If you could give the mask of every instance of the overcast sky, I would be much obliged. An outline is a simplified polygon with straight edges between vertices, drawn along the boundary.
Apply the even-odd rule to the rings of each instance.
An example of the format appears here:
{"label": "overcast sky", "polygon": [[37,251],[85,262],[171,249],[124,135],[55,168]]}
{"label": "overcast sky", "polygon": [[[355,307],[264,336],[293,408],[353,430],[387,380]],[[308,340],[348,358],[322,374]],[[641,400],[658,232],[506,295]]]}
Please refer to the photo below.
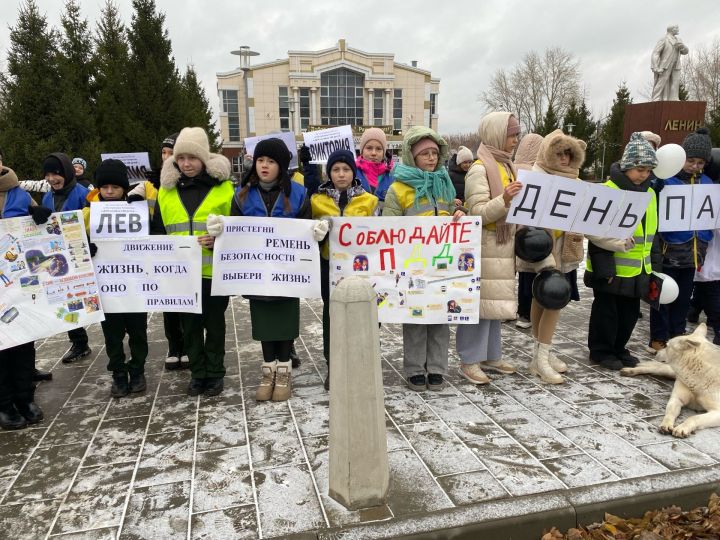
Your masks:
{"label": "overcast sky", "polygon": [[[229,52],[244,44],[261,53],[254,61],[259,63],[287,57],[287,50],[317,50],[333,46],[344,37],[350,47],[370,52],[394,53],[396,62],[407,63],[417,59],[419,66],[441,79],[439,101],[439,123],[441,134],[475,131],[485,108],[478,99],[495,70],[518,63],[526,52],[556,46],[572,51],[580,61],[587,99],[595,115],[606,115],[619,83],[626,80],[635,102],[645,101],[652,76],[649,68],[651,51],[669,24],[679,24],[681,40],[692,50],[720,36],[720,0],[604,0],[588,1],[478,0],[439,2],[423,1],[380,1],[372,0],[339,2],[327,0],[157,0],[158,9],[164,12],[178,68],[193,64],[215,111],[218,107],[215,73],[237,68],[238,58]],[[0,0],[0,67],[5,68],[10,28],[16,21],[20,0]],[[51,25],[58,26],[64,2],[60,0],[36,0]],[[105,0],[81,0],[82,11],[94,27]],[[131,22],[132,0],[116,0],[127,26]]]}

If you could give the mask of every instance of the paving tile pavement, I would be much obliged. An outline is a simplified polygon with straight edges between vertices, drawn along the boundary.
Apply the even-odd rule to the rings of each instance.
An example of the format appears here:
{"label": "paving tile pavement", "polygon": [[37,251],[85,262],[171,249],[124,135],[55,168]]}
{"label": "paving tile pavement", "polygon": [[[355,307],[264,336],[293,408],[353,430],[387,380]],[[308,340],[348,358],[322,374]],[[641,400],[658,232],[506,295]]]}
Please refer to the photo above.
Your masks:
{"label": "paving tile pavement", "polygon": [[[161,315],[149,316],[150,356],[146,369],[148,388],[144,394],[120,400],[112,399],[99,325],[89,328],[93,355],[69,367],[57,361],[68,345],[64,334],[37,343],[39,367],[53,370],[54,381],[38,385],[37,400],[47,413],[44,422],[30,429],[0,434],[0,537],[18,539],[270,538],[394,520],[504,501],[530,495],[617,484],[623,481],[685,471],[702,476],[702,469],[719,464],[720,429],[706,430],[681,441],[657,432],[672,382],[649,377],[625,378],[589,364],[585,347],[591,295],[584,291],[584,300],[563,310],[555,348],[569,366],[567,384],[549,387],[527,373],[531,341],[528,331],[517,329],[511,321],[503,325],[504,355],[519,368],[518,374],[493,376],[491,384],[478,388],[457,375],[458,358],[451,349],[448,385],[442,392],[415,393],[406,388],[402,368],[402,339],[399,325],[382,325],[381,348],[391,480],[387,506],[350,512],[328,496],[328,395],[321,386],[326,373],[322,352],[319,301],[301,302],[301,335],[296,344],[303,364],[294,374],[295,387],[292,399],[282,403],[256,403],[253,396],[259,379],[260,347],[250,337],[248,302],[234,297],[227,312],[226,390],[219,396],[189,398],[185,393],[189,372],[163,370],[165,347]],[[642,346],[647,340],[648,320],[646,311],[631,341],[633,353],[648,359]]]}

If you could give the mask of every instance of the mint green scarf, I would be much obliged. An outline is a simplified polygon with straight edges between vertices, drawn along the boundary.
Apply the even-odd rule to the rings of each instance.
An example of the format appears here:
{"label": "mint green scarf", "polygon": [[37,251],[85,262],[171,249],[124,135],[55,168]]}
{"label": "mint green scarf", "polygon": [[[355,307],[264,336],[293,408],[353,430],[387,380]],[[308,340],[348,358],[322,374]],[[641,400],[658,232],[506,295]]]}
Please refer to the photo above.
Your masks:
{"label": "mint green scarf", "polygon": [[442,165],[438,170],[431,172],[424,171],[416,167],[398,163],[395,167],[392,174],[396,179],[414,188],[416,194],[414,203],[415,207],[419,207],[419,200],[425,197],[436,207],[439,201],[452,205],[457,194],[447,171]]}

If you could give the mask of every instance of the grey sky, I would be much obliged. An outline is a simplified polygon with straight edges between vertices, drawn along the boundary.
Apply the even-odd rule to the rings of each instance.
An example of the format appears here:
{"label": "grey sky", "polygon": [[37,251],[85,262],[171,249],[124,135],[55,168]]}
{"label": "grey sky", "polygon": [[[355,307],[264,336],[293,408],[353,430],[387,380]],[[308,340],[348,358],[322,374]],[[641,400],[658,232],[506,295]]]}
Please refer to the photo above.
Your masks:
{"label": "grey sky", "polygon": [[[288,50],[316,50],[332,46],[343,37],[351,47],[371,52],[394,52],[396,62],[408,63],[414,60],[440,78],[439,115],[441,133],[475,131],[484,110],[478,98],[494,72],[501,67],[509,67],[520,60],[525,52],[558,45],[572,52],[579,58],[588,102],[596,116],[607,113],[618,84],[626,80],[636,103],[644,101],[651,79],[650,52],[671,22],[680,25],[680,36],[692,51],[702,44],[720,37],[720,2],[716,0],[631,0],[579,1],[485,0],[442,2],[375,1],[353,2],[281,0],[277,1],[213,0],[157,0],[158,9],[165,12],[175,58],[180,70],[192,62],[215,110],[218,106],[215,74],[238,66],[238,58],[228,52],[244,44],[261,53],[254,61],[258,63],[286,57]],[[3,8],[0,14],[0,66],[5,68],[10,26],[15,24],[19,0],[1,0]],[[64,2],[60,0],[37,0],[50,24],[58,26]],[[97,20],[104,0],[80,0],[84,15],[92,22]],[[131,0],[116,0],[127,26],[131,22]]]}

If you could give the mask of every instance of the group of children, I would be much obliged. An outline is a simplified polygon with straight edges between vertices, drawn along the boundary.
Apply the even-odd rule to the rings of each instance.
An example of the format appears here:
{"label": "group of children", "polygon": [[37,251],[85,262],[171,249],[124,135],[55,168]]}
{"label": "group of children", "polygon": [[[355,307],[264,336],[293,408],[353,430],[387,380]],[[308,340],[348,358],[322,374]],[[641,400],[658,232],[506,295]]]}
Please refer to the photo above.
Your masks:
{"label": "group of children", "polygon": [[[148,200],[151,213],[151,234],[194,235],[202,249],[202,314],[164,314],[165,330],[169,345],[166,367],[170,370],[188,363],[191,374],[187,392],[190,396],[219,394],[224,388],[225,314],[230,298],[212,295],[212,249],[223,228],[223,216],[240,216],[313,219],[313,237],[322,244],[320,269],[323,304],[323,354],[330,367],[329,271],[327,235],[336,216],[478,216],[482,218],[480,320],[478,324],[457,326],[457,346],[462,377],[478,385],[490,382],[485,370],[509,374],[517,369],[502,356],[501,321],[517,317],[516,270],[531,274],[551,267],[563,273],[571,286],[571,298],[578,301],[577,268],[585,256],[582,235],[549,230],[553,243],[552,253],[540,263],[528,264],[516,260],[514,246],[516,226],[505,222],[509,207],[522,188],[512,156],[519,142],[520,123],[510,112],[492,112],[482,119],[479,129],[482,142],[475,159],[463,149],[464,192],[459,194],[445,166],[449,151],[446,141],[430,128],[415,126],[405,132],[400,163],[391,170],[385,160],[388,140],[378,128],[367,129],[361,138],[359,156],[342,149],[330,154],[326,166],[327,180],[312,193],[289,175],[290,152],[282,140],[273,137],[257,143],[251,165],[237,188],[232,182],[230,163],[224,156],[211,153],[206,132],[200,128],[187,128],[163,141],[163,165],[159,176],[130,190],[126,167],[118,160],[106,160],[97,168],[91,192],[77,180],[71,161],[63,154],[50,154],[42,165],[50,188],[39,211],[11,180],[2,218],[30,214],[40,224],[52,211],[84,209],[86,216],[93,201]],[[631,237],[623,241],[589,236],[585,282],[594,293],[588,341],[591,361],[612,370],[637,363],[626,347],[639,313],[639,299],[646,295],[653,270],[666,270],[680,283],[681,299],[651,315],[653,349],[683,331],[695,269],[701,267],[712,231],[657,234],[657,205],[651,172],[657,163],[654,147],[639,133],[633,134],[619,163],[612,164],[608,188],[652,193],[650,206]],[[299,334],[299,299],[279,296],[249,296],[252,337],[261,343],[262,356],[256,400],[284,401],[292,395],[292,344]],[[144,366],[148,355],[146,313],[107,314],[102,326],[112,379],[111,395],[118,397],[145,390]],[[415,391],[442,389],[447,374],[450,336],[449,324],[402,324],[404,365],[408,386]],[[546,383],[561,384],[568,366],[551,352],[552,339],[560,313],[532,300],[528,316],[535,345],[529,371]],[[536,142],[537,154],[527,168],[576,180],[585,157],[585,143],[558,130]],[[701,170],[709,157],[710,139],[702,132],[688,136],[686,167],[665,185],[708,183]],[[40,421],[27,411],[28,387],[24,382],[14,402],[15,411],[27,421]],[[73,358],[89,353],[85,329],[71,331]],[[6,402],[0,403],[0,426],[12,427]],[[126,362],[122,338],[130,336],[130,360]],[[31,343],[21,355],[26,365],[35,352]],[[4,191],[3,178],[13,176],[3,168],[0,177],[0,197]],[[329,390],[329,373],[324,386]]]}

